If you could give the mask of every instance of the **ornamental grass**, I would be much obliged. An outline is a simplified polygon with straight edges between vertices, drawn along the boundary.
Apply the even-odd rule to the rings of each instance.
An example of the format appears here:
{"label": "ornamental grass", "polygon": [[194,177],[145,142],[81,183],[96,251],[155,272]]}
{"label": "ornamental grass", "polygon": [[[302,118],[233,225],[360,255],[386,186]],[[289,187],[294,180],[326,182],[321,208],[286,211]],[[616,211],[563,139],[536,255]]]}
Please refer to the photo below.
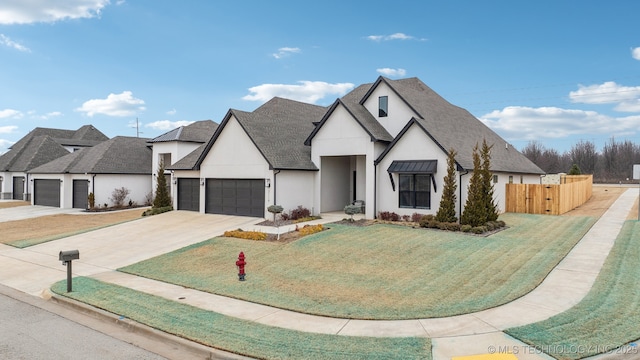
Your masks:
{"label": "ornamental grass", "polygon": [[640,267],[637,262],[640,257],[640,221],[626,221],[608,257],[591,290],[581,302],[565,312],[541,322],[506,330],[510,335],[547,352],[556,359],[579,359],[603,352],[611,352],[624,358],[635,359],[640,358],[640,349],[636,346],[622,346],[640,338],[640,285],[637,280],[640,276]]}
{"label": "ornamental grass", "polygon": [[[504,214],[501,218],[511,227],[488,237],[383,224],[361,227],[332,224],[330,229],[306,237],[286,245],[278,245],[227,238],[216,238],[120,269],[125,272],[204,291],[310,314],[357,319],[409,319],[443,317],[473,312],[501,305],[522,296],[535,288],[582,237],[595,222],[594,217],[569,217],[522,214]],[[239,251],[244,251],[247,263],[245,282],[237,282],[235,263]]]}
{"label": "ornamental grass", "polygon": [[226,351],[261,359],[416,359],[431,359],[431,343],[429,339],[416,337],[392,338],[360,337],[308,333],[264,325],[227,316],[123,287],[84,277],[74,278],[74,292],[66,293],[66,279],[53,285],[52,291],[56,293],[91,305],[171,334]]}

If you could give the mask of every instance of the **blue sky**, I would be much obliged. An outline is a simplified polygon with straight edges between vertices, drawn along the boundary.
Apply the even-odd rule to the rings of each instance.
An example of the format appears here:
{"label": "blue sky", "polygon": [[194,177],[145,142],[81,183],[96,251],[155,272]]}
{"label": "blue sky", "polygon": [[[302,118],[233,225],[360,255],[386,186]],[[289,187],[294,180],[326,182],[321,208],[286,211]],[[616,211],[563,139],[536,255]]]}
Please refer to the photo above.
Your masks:
{"label": "blue sky", "polygon": [[637,19],[640,9],[639,1],[445,1],[276,1],[58,0],[0,0],[0,154],[35,127],[75,129],[90,123],[110,137],[121,135],[136,136],[135,123],[138,118],[142,137],[153,137],[192,121],[209,119],[220,122],[229,108],[251,111],[275,95],[326,106],[359,84],[373,82],[380,74],[393,79],[416,76],[446,99],[472,113],[520,150],[532,139],[563,153],[580,140],[594,141],[598,149],[612,137],[640,144],[640,30]]}

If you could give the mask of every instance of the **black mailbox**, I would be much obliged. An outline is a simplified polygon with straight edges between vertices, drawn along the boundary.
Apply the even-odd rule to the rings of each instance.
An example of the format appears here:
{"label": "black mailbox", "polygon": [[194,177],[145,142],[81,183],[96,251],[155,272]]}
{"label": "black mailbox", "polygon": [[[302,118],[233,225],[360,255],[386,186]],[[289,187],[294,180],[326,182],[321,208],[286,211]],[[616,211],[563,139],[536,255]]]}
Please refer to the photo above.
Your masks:
{"label": "black mailbox", "polygon": [[79,251],[77,250],[71,250],[67,251],[60,251],[59,254],[59,260],[65,262],[79,259]]}

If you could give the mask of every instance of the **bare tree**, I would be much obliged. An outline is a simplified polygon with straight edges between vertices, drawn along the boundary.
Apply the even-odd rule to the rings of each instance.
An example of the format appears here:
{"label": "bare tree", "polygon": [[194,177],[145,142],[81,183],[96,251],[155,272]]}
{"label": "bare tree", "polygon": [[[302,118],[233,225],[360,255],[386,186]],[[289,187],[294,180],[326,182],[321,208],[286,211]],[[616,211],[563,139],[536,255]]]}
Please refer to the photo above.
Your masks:
{"label": "bare tree", "polygon": [[578,165],[581,170],[583,174],[594,174],[598,157],[598,153],[596,151],[595,145],[593,142],[589,141],[580,140],[577,144],[573,145],[570,151],[570,157],[573,163]]}

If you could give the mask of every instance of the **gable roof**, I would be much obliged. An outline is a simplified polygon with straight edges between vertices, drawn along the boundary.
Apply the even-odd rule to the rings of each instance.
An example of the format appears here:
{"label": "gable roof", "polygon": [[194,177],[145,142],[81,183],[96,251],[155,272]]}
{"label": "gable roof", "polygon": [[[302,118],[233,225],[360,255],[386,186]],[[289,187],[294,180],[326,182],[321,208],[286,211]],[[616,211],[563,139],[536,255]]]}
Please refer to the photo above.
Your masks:
{"label": "gable roof", "polygon": [[76,130],[53,129],[47,128],[36,128],[30,132],[13,145],[8,152],[0,156],[0,171],[25,172],[36,167],[47,163],[53,160],[70,153],[63,146],[76,147],[88,147],[93,146],[108,139],[108,137],[91,125],[86,125]]}
{"label": "gable roof", "polygon": [[119,136],[103,142],[93,147],[84,149],[68,154],[29,171],[29,173],[54,174],[70,173],[75,174],[152,174],[152,151],[147,145],[148,139],[143,138]]}
{"label": "gable roof", "polygon": [[311,148],[304,145],[304,140],[314,128],[314,122],[321,118],[326,112],[328,108],[320,106],[277,97],[274,97],[251,113],[237,110],[230,110],[200,155],[192,168],[197,170],[226,125],[233,115],[237,121],[273,170],[280,169],[285,170],[318,170],[311,160]]}
{"label": "gable roof", "polygon": [[186,126],[181,126],[163,134],[149,141],[151,143],[176,141],[189,142],[204,143],[208,141],[214,133],[218,126],[217,123],[210,120],[195,121],[191,124]]}
{"label": "gable roof", "polygon": [[316,134],[339,105],[342,105],[346,110],[354,119],[370,136],[372,141],[390,142],[394,139],[389,133],[365,107],[360,104],[360,100],[370,91],[372,84],[365,84],[359,86],[341,98],[336,100],[310,134],[305,141],[305,145],[311,145],[311,141]]}
{"label": "gable roof", "polygon": [[[383,82],[393,89],[418,115],[411,120],[375,162],[380,162],[411,125],[416,124],[446,153],[451,149],[455,149],[458,154],[455,160],[463,169],[473,170],[473,161],[472,156],[474,146],[482,144],[483,139],[487,141],[487,145],[493,146],[491,153],[491,167],[493,171],[540,174],[545,174],[539,167],[510,145],[495,132],[466,110],[448,102],[417,78],[412,78],[397,80],[390,80],[381,76],[374,84],[372,88]],[[361,103],[372,93],[371,89]]]}
{"label": "gable roof", "polygon": [[207,146],[207,143],[201,145],[185,156],[173,164],[164,168],[167,170],[193,170],[198,160],[203,153]]}

